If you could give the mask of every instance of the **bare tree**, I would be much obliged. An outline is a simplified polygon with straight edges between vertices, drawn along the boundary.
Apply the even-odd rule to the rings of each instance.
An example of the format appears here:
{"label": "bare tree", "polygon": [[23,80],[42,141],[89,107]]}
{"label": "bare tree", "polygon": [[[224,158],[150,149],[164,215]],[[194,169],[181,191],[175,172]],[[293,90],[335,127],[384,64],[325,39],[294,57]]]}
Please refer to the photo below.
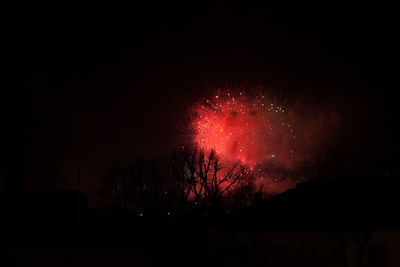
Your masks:
{"label": "bare tree", "polygon": [[256,187],[254,181],[254,176],[248,172],[245,176],[238,180],[233,188],[227,192],[226,196],[224,197],[225,201],[225,207],[227,212],[235,212],[241,210],[241,209],[250,206],[255,196],[256,191]]}
{"label": "bare tree", "polygon": [[129,165],[128,169],[129,175],[129,199],[132,204],[133,209],[141,216],[145,215],[159,215],[163,212],[165,213],[169,205],[170,197],[167,190],[168,172],[163,160],[154,160],[152,161],[138,161]]}
{"label": "bare tree", "polygon": [[[211,151],[207,154],[196,149],[183,149],[180,153],[174,154],[173,159],[172,172],[174,191],[178,197],[182,208],[193,207],[195,211],[208,213],[207,211],[215,212],[224,208],[226,201],[233,200],[238,201],[240,192],[244,193],[245,184],[250,185],[249,180],[249,172],[242,166],[238,162],[234,163],[226,163],[222,164],[218,157],[216,156],[215,151]],[[235,192],[235,196],[227,197]]]}
{"label": "bare tree", "polygon": [[129,191],[127,183],[127,171],[122,167],[118,164],[114,163],[111,166],[108,172],[104,178],[104,185],[101,192],[105,198],[111,200],[110,204],[113,212],[117,212],[118,213],[122,212],[127,213],[127,207],[128,203],[127,202]]}
{"label": "bare tree", "polygon": [[197,149],[191,150],[186,149],[181,151],[178,153],[176,152],[172,154],[170,161],[170,173],[171,181],[170,187],[171,191],[175,196],[177,200],[178,212],[179,212],[185,215],[192,202],[190,198],[196,184],[197,155]]}
{"label": "bare tree", "polygon": [[114,211],[122,212],[127,215],[130,211],[141,216],[153,214],[170,213],[173,209],[175,213],[186,215],[189,211],[203,215],[211,212],[234,211],[250,204],[254,189],[253,177],[249,171],[238,162],[231,162],[221,161],[216,155],[214,150],[206,153],[195,148],[176,151],[167,160],[139,161],[123,166],[116,164],[112,165],[109,172],[105,177],[104,196],[111,200],[111,205]]}

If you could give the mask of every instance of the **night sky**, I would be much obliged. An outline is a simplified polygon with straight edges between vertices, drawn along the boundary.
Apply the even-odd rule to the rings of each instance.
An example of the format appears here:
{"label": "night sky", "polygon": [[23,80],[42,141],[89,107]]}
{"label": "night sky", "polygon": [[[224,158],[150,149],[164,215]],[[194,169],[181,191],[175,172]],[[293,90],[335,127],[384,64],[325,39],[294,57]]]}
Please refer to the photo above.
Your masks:
{"label": "night sky", "polygon": [[304,1],[296,3],[273,3],[263,6],[221,4],[159,5],[143,3],[124,7],[95,5],[27,5],[3,6],[1,13],[1,76],[0,109],[1,129],[0,138],[2,166],[16,166],[24,172],[26,190],[73,189],[77,186],[77,165],[80,160],[82,168],[82,190],[94,204],[99,188],[99,180],[111,163],[157,156],[168,152],[181,137],[177,128],[187,107],[209,92],[210,87],[226,83],[250,85],[259,84],[279,94],[288,95],[291,99],[304,98],[315,106],[333,106],[341,116],[340,143],[337,148],[347,167],[356,170],[372,169],[397,171],[397,96],[398,49],[396,18],[393,7],[364,5],[356,1],[325,1],[321,3]]}

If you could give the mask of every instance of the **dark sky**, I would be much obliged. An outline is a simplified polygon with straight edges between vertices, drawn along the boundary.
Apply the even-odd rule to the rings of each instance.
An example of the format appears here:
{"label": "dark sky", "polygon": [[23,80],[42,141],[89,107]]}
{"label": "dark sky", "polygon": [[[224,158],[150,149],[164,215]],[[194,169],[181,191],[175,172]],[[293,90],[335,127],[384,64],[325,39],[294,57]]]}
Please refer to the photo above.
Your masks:
{"label": "dark sky", "polygon": [[356,1],[326,1],[322,3],[303,1],[279,3],[264,4],[265,6],[209,4],[204,3],[180,5],[142,3],[129,6],[77,5],[26,5],[4,6],[1,10],[1,69],[0,116],[2,124],[0,136],[2,166],[24,166],[26,188],[33,190],[45,188],[54,183],[60,188],[75,188],[76,164],[81,159],[84,181],[81,187],[90,194],[96,191],[96,177],[100,177],[110,162],[155,155],[166,151],[176,139],[176,125],[184,107],[202,95],[207,84],[214,83],[255,81],[292,95],[308,95],[321,102],[331,101],[344,116],[343,149],[358,166],[380,165],[384,168],[393,168],[397,152],[396,115],[397,99],[394,94],[398,87],[398,51],[396,15],[393,8],[386,6],[364,5]]}

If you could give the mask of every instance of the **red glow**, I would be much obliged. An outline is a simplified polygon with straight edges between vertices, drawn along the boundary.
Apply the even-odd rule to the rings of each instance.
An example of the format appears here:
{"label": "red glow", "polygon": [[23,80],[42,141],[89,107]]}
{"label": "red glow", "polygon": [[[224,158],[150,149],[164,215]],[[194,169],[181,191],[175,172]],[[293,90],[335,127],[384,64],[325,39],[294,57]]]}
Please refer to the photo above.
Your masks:
{"label": "red glow", "polygon": [[[214,149],[218,155],[227,160],[237,161],[252,166],[258,163],[268,160],[276,160],[280,161],[287,160],[294,160],[294,153],[290,148],[295,141],[295,131],[287,122],[287,113],[283,107],[268,101],[263,94],[253,97],[248,97],[241,93],[236,96],[232,93],[226,92],[219,95],[215,95],[215,99],[207,99],[195,107],[195,119],[193,123],[194,135],[194,142],[202,149],[207,150]],[[281,147],[282,144],[285,144],[285,148]]]}
{"label": "red glow", "polygon": [[[270,183],[287,183],[284,187],[288,187],[287,182],[273,174],[270,170],[264,170],[264,164],[278,166],[285,169],[296,168],[311,160],[315,152],[323,150],[328,141],[327,137],[332,136],[338,121],[338,115],[333,112],[310,112],[316,108],[303,104],[296,104],[297,109],[283,106],[262,92],[256,95],[238,91],[234,92],[226,90],[218,93],[211,97],[200,101],[193,108],[192,121],[193,141],[198,148],[207,151],[213,149],[222,160],[227,161],[240,162],[251,170],[257,172],[257,177],[264,183],[269,183],[269,188],[272,189]],[[303,112],[298,112],[299,107],[304,108]],[[280,191],[279,187],[276,191]]]}

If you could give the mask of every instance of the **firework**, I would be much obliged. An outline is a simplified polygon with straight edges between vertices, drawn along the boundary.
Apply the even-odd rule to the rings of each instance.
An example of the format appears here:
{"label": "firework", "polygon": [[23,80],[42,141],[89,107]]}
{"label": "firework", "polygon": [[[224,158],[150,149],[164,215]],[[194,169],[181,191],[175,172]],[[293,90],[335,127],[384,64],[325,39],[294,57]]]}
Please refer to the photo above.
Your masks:
{"label": "firework", "polygon": [[238,90],[220,90],[210,97],[202,99],[193,106],[191,112],[191,134],[194,145],[200,149],[206,151],[214,150],[222,162],[239,162],[253,172],[259,179],[271,187],[271,183],[287,183],[289,176],[300,177],[296,170],[309,163],[315,153],[323,150],[328,138],[334,131],[332,126],[336,125],[337,117],[335,113],[325,112],[311,112],[314,108],[304,104],[299,104],[295,107],[302,107],[309,112],[300,112],[293,107],[284,106],[265,93],[250,93]]}
{"label": "firework", "polygon": [[295,158],[295,154],[293,149],[296,139],[295,130],[288,121],[288,115],[284,107],[269,100],[264,94],[248,95],[242,92],[235,93],[227,91],[215,95],[211,98],[204,99],[199,103],[195,105],[193,111],[194,119],[192,123],[193,133],[193,139],[195,143],[199,148],[207,151],[213,149],[222,158],[226,160],[238,161],[253,168],[257,164],[267,161],[275,161],[286,164]]}

